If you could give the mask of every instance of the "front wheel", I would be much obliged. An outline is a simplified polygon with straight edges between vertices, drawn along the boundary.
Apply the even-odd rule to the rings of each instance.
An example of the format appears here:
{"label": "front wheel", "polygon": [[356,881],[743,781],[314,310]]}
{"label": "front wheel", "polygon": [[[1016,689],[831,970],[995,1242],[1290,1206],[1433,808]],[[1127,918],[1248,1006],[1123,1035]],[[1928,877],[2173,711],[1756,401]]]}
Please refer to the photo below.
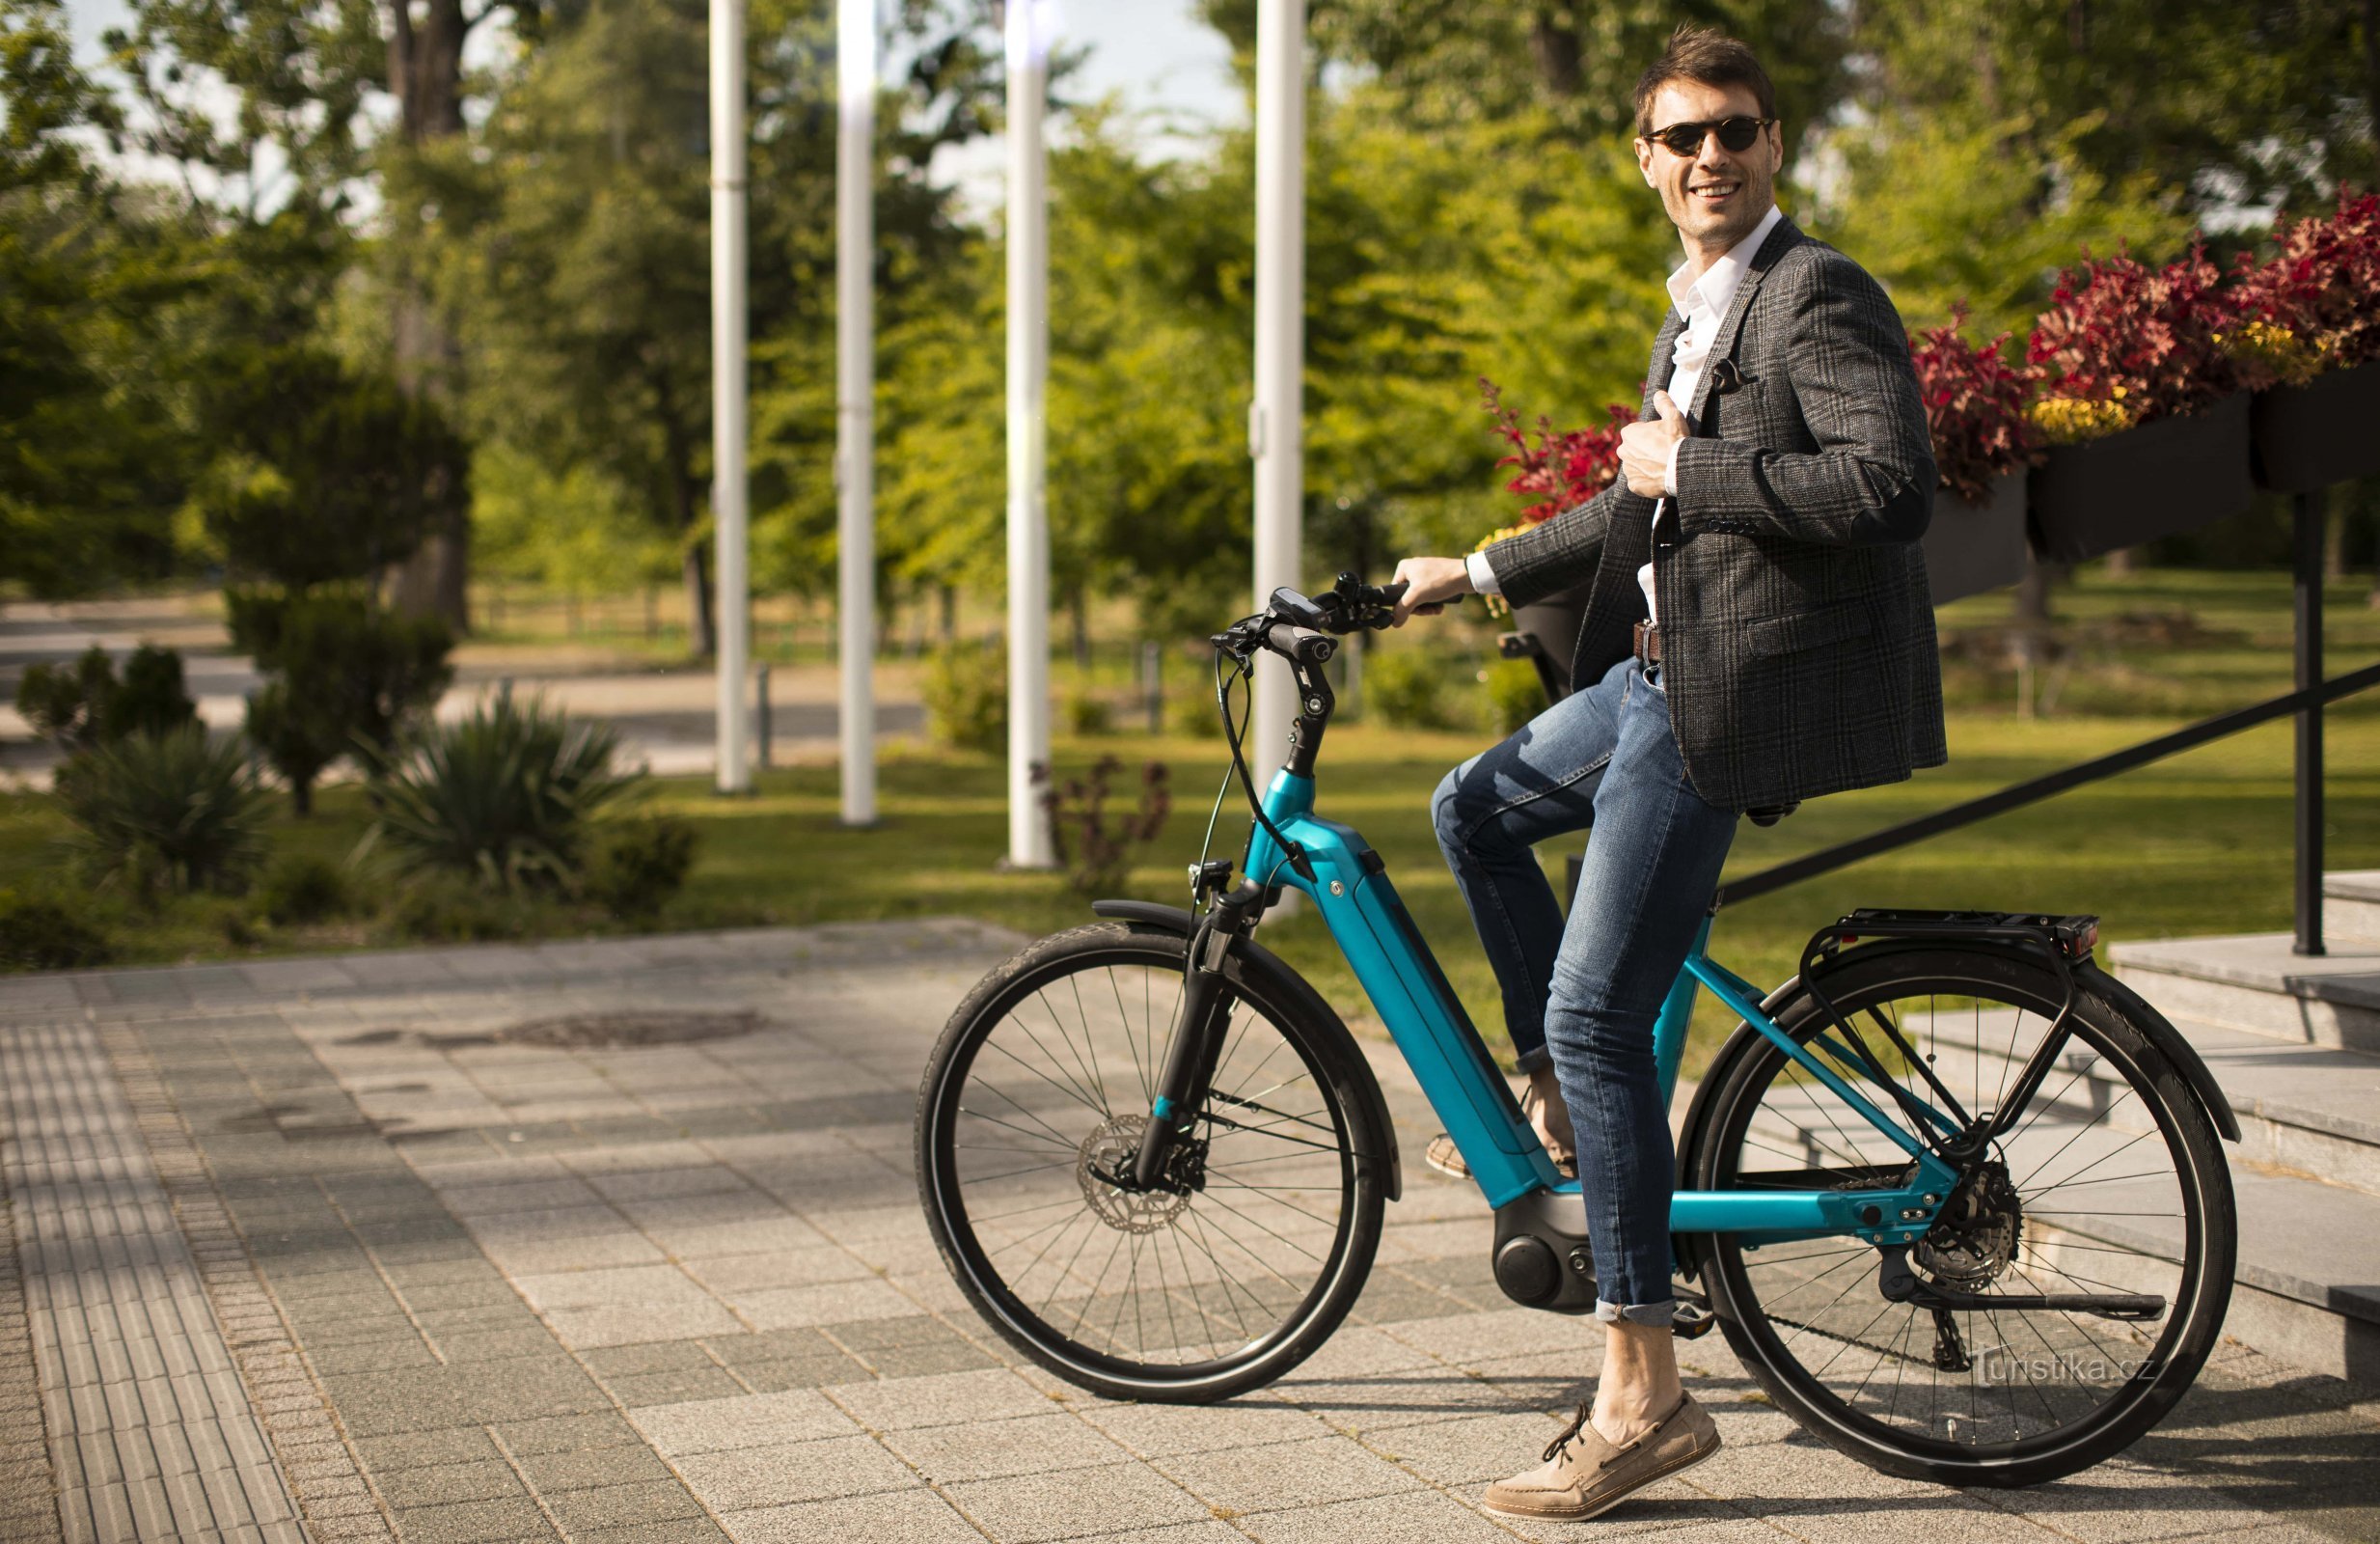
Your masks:
{"label": "front wheel", "polygon": [[[2182,1076],[2116,1003],[2092,991],[2085,972],[2053,1070],[1992,1147],[1975,1177],[1905,1259],[1920,1282],[1961,1299],[2007,1300],[1970,1312],[1887,1299],[1879,1288],[1880,1250],[1850,1237],[1752,1243],[1734,1233],[1696,1236],[1714,1311],[1734,1349],[1778,1405],[1825,1441],[1883,1473],[1956,1485],[2027,1485],[2066,1475],[2116,1454],[2152,1426],[2191,1384],[2213,1346],[2229,1301],[2237,1227],[2228,1169],[2210,1121]],[[1916,1102],[1977,1118],[1999,1108],[2059,1012],[2065,985],[2046,960],[1986,947],[1874,946],[1849,954],[1822,978],[1845,1025],[1833,1025],[1805,990],[1776,1007],[1775,1022],[1819,1061],[1914,1131],[1906,1108],[1882,1092],[1845,1034],[1856,1034]],[[1740,1029],[1710,1074],[1714,1094],[1686,1169],[1697,1189],[1892,1188],[1907,1171],[1906,1153],[1762,1034]],[[2132,1321],[2024,1303],[2061,1296],[2120,1293],[2156,1298],[2163,1311]]]}
{"label": "front wheel", "polygon": [[1212,1402],[1272,1381],[1309,1356],[1342,1321],[1364,1284],[1381,1234],[1388,1133],[1377,1130],[1360,1053],[1335,1014],[1293,974],[1226,960],[1221,1039],[1209,1093],[1157,1188],[1124,1188],[1155,1098],[1184,984],[1185,938],[1108,922],[1043,939],[991,973],[955,1010],[930,1059],[919,1093],[916,1168],[930,1229],[960,1288],[1007,1340],[1061,1378],[1109,1397],[1176,1402]]}

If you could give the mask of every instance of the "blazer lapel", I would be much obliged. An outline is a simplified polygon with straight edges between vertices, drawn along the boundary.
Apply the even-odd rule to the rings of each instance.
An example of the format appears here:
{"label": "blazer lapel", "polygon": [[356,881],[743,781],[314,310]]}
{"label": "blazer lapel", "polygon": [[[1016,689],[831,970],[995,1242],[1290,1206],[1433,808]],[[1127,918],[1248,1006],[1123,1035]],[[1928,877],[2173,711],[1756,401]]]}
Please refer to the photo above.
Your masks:
{"label": "blazer lapel", "polygon": [[1674,373],[1676,341],[1683,329],[1684,319],[1675,304],[1666,306],[1664,319],[1655,342],[1649,367],[1644,401],[1640,410],[1642,417],[1655,417],[1652,410],[1651,399],[1654,392],[1666,389]]}
{"label": "blazer lapel", "polygon": [[[1689,422],[1699,425],[1721,359],[1730,358],[1753,296],[1779,258],[1804,237],[1790,217],[1781,218],[1754,255],[1715,336],[1697,385],[1693,401],[1686,409]],[[1671,316],[1676,317],[1676,306],[1671,306]]]}

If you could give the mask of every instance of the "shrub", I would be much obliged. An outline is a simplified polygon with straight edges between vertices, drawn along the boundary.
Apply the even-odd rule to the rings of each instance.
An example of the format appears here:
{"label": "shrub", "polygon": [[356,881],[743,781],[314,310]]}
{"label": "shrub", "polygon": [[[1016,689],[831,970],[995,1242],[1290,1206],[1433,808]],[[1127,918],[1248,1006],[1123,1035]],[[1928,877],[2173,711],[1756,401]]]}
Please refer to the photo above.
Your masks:
{"label": "shrub", "polygon": [[1061,703],[1062,721],[1068,733],[1083,736],[1103,735],[1111,731],[1113,712],[1110,703],[1087,686],[1078,686],[1067,693]]}
{"label": "shrub", "polygon": [[1970,504],[1982,505],[1996,478],[2020,470],[2036,457],[2037,436],[2027,411],[2035,381],[2031,370],[2009,361],[2003,350],[2012,335],[2004,333],[1980,348],[1961,336],[1967,308],[1956,306],[1949,325],[1927,330],[1912,341],[1912,360],[1927,414],[1940,485]]}
{"label": "shrub", "polygon": [[1007,744],[1007,653],[1003,645],[957,645],[939,647],[928,656],[921,687],[931,736],[945,745],[998,756]]}
{"label": "shrub", "polygon": [[249,702],[246,731],[266,759],[289,786],[297,813],[310,813],[312,785],[329,763],[363,745],[382,754],[392,751],[405,731],[433,705],[451,680],[452,632],[437,618],[401,616],[387,611],[362,587],[325,586],[298,593],[260,587],[227,589],[226,599],[233,639],[271,679]]}
{"label": "shrub", "polygon": [[400,891],[390,913],[390,927],[401,938],[425,942],[474,942],[517,937],[527,931],[517,899],[493,894],[456,876],[423,875]]}
{"label": "shrub", "polygon": [[1363,690],[1366,709],[1390,726],[1419,730],[1443,730],[1455,727],[1457,719],[1440,663],[1428,651],[1416,649],[1379,650],[1367,660]]}
{"label": "shrub", "polygon": [[2240,385],[2237,368],[2218,339],[2232,320],[2236,303],[2219,285],[2218,269],[2196,242],[2189,256],[2155,271],[2125,256],[2083,262],[2061,273],[2051,306],[2038,320],[2028,346],[2029,362],[2043,369],[2046,398],[2119,405],[2130,424],[2198,410],[2231,393]]}
{"label": "shrub", "polygon": [[2230,344],[2246,372],[2258,377],[2250,384],[2302,384],[2324,370],[2348,367],[2380,357],[2380,192],[2353,199],[2342,189],[2337,212],[2328,218],[2278,219],[2274,233],[2275,256],[2259,264],[2246,252],[2237,260],[2233,295],[2244,323]]}
{"label": "shrub", "polygon": [[388,846],[406,872],[440,869],[470,876],[487,889],[567,889],[576,887],[592,815],[629,791],[643,774],[613,769],[616,733],[507,696],[481,703],[463,721],[428,727],[395,756],[374,758],[373,785],[380,812],[366,841]]}
{"label": "shrub", "polygon": [[[1185,737],[1221,741],[1225,735],[1210,680],[1201,676],[1194,687],[1174,689],[1165,694],[1163,710],[1164,727],[1168,733]],[[1234,696],[1234,723],[1243,708],[1244,699]]]}
{"label": "shrub", "polygon": [[1635,407],[1615,403],[1606,407],[1608,422],[1602,427],[1557,432],[1544,414],[1537,421],[1535,445],[1520,427],[1518,411],[1501,404],[1499,387],[1481,377],[1486,410],[1497,419],[1493,433],[1515,449],[1494,464],[1519,468],[1505,488],[1528,501],[1520,514],[1519,525],[1532,526],[1591,499],[1618,478],[1620,430],[1638,417]]}
{"label": "shrub", "polygon": [[78,831],[74,843],[104,878],[125,877],[144,899],[152,898],[160,887],[178,892],[205,890],[238,893],[264,855],[261,834],[267,801],[236,741],[212,742],[202,726],[193,724],[164,734],[137,734],[83,752],[59,769],[56,795]]}
{"label": "shrub", "polygon": [[181,658],[177,650],[143,643],[128,659],[121,682],[107,649],[95,644],[70,668],[41,663],[29,666],[19,683],[15,703],[36,732],[73,753],[139,732],[161,734],[196,722],[196,705],[186,692]]}
{"label": "shrub", "polygon": [[278,859],[265,869],[256,889],[257,909],[275,925],[313,924],[344,914],[352,903],[347,874],[340,866],[314,854],[287,854]]}
{"label": "shrub", "polygon": [[106,963],[114,952],[103,931],[73,904],[60,899],[0,896],[0,971],[74,969]]}
{"label": "shrub", "polygon": [[197,723],[196,704],[186,690],[183,661],[177,649],[142,643],[125,662],[121,681],[108,709],[108,731],[116,737],[138,733],[164,734]]}
{"label": "shrub", "polygon": [[698,834],[691,823],[670,815],[654,815],[637,819],[607,823],[597,828],[583,876],[583,895],[620,920],[632,923],[650,922],[681,889],[694,859]]}
{"label": "shrub", "polygon": [[1483,699],[1488,729],[1500,736],[1512,734],[1549,706],[1544,684],[1533,663],[1525,659],[1496,659],[1479,673],[1485,687]]}
{"label": "shrub", "polygon": [[[1050,818],[1053,845],[1073,889],[1085,896],[1111,894],[1123,888],[1129,873],[1133,847],[1151,841],[1163,831],[1171,808],[1166,764],[1152,759],[1141,768],[1141,799],[1137,811],[1119,817],[1111,830],[1108,822],[1111,777],[1123,764],[1113,756],[1102,756],[1084,778],[1044,787],[1041,802]],[[1050,784],[1048,767],[1035,765],[1035,782]]]}

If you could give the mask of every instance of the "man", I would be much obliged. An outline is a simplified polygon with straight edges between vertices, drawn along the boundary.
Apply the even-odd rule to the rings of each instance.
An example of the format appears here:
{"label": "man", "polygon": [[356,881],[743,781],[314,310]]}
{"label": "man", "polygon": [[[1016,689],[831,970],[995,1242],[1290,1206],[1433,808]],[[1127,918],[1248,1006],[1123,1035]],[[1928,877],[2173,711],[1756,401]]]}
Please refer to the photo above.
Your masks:
{"label": "man", "polygon": [[[1677,1377],[1668,1209],[1676,1162],[1651,1045],[1653,1023],[1710,903],[1740,813],[1772,813],[1816,794],[1901,779],[1946,757],[1929,594],[1917,543],[1929,517],[1937,475],[1901,323],[1882,290],[1857,263],[1785,220],[1771,199],[1783,152],[1771,84],[1747,46],[1710,31],[1682,27],[1634,90],[1639,165],[1680,233],[1687,260],[1668,279],[1671,308],[1655,343],[1642,421],[1623,430],[1619,481],[1590,502],[1465,559],[1407,558],[1398,624],[1476,590],[1522,603],[1591,582],[1579,638],[1544,642],[1570,650],[1575,693],[1447,776],[1433,804],[1436,831],[1501,985],[1511,1036],[1539,1094],[1539,1128],[1574,1147],[1607,1339],[1595,1399],[1537,1468],[1489,1489],[1488,1509],[1529,1519],[1588,1517],[1717,1449],[1718,1432]],[[1530,844],[1591,826],[1584,870],[1567,924]]]}

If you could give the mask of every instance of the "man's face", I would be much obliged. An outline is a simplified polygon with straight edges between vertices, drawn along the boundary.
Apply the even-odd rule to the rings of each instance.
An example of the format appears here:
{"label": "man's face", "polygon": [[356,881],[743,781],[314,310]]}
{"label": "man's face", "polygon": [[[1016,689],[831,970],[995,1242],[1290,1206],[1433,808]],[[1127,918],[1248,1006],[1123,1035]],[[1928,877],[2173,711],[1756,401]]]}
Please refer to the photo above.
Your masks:
{"label": "man's face", "polygon": [[[1773,179],[1782,163],[1781,130],[1772,124],[1743,152],[1725,150],[1716,131],[1705,133],[1699,152],[1682,156],[1658,141],[1638,138],[1634,143],[1647,182],[1658,190],[1668,215],[1690,246],[1722,253],[1750,234],[1773,204]],[[1751,90],[1740,86],[1720,88],[1680,78],[1660,87],[1652,101],[1651,126],[1657,130],[1675,124],[1764,116]]]}

